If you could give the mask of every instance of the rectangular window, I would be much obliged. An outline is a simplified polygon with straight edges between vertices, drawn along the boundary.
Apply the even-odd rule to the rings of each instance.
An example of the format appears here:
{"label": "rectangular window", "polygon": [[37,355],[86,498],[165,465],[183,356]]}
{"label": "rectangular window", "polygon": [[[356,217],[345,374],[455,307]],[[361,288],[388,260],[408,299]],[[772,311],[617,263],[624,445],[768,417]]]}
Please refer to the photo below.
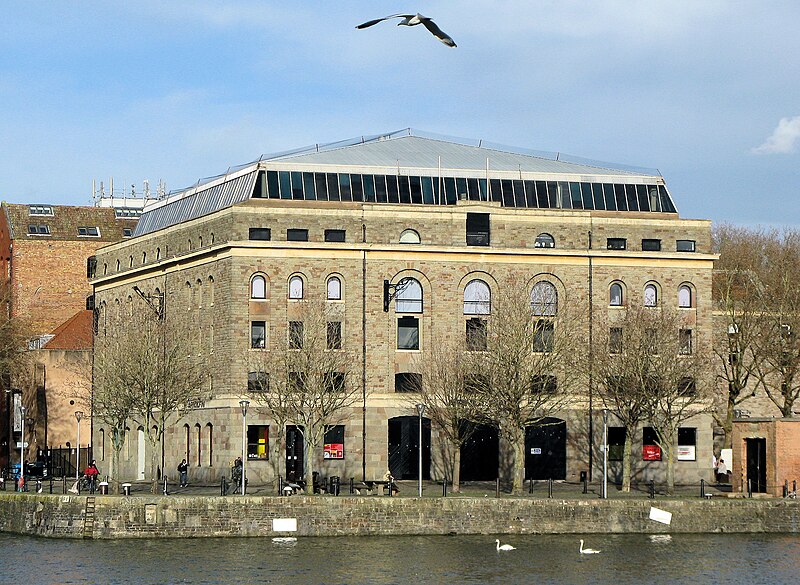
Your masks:
{"label": "rectangular window", "polygon": [[466,226],[466,244],[469,246],[490,246],[490,218],[489,214],[483,213],[467,213]]}
{"label": "rectangular window", "polygon": [[304,324],[300,321],[290,321],[288,325],[288,343],[290,349],[302,349],[304,341]]}
{"label": "rectangular window", "polygon": [[412,316],[404,316],[397,319],[397,349],[402,350],[419,350],[419,319]]}
{"label": "rectangular window", "polygon": [[550,375],[538,375],[532,377],[531,392],[533,394],[555,394],[557,390],[557,377]]}
{"label": "rectangular window", "polygon": [[661,251],[661,239],[642,239],[642,251]]}
{"label": "rectangular window", "polygon": [[624,454],[625,432],[625,427],[607,427],[608,453],[608,461],[623,461]]}
{"label": "rectangular window", "polygon": [[323,444],[323,459],[344,459],[344,447],[345,425],[333,425],[326,427]]}
{"label": "rectangular window", "polygon": [[534,333],[533,352],[546,353],[553,351],[554,333],[554,327],[552,321],[542,320],[538,320],[534,325]]}
{"label": "rectangular window", "polygon": [[248,461],[253,460],[269,460],[269,425],[248,425],[247,432],[247,457]]}
{"label": "rectangular window", "polygon": [[676,240],[676,251],[681,252],[696,252],[696,244],[695,240]]}
{"label": "rectangular window", "polygon": [[248,394],[254,394],[265,393],[269,392],[269,373],[265,372],[248,372]]}
{"label": "rectangular window", "polygon": [[130,228],[123,228],[123,237],[127,238],[132,236],[133,232],[134,231]]}
{"label": "rectangular window", "polygon": [[36,216],[52,216],[54,215],[52,206],[42,205],[29,205],[29,215]]}
{"label": "rectangular window", "polygon": [[422,375],[419,373],[409,372],[395,373],[395,393],[419,393],[422,388]]}
{"label": "rectangular window", "polygon": [[324,238],[326,242],[345,242],[346,231],[339,229],[326,229],[324,232]]}
{"label": "rectangular window", "polygon": [[50,231],[49,226],[45,224],[30,224],[28,227],[28,235],[49,235]]}
{"label": "rectangular window", "polygon": [[329,321],[327,324],[327,349],[332,350],[337,350],[342,349],[342,323]]}
{"label": "rectangular window", "polygon": [[627,240],[624,238],[607,238],[607,249],[612,250],[625,250],[627,247]]}
{"label": "rectangular window", "polygon": [[98,237],[100,236],[99,232],[99,228],[95,226],[78,226],[78,236],[87,237]]}
{"label": "rectangular window", "polygon": [[680,461],[696,461],[696,428],[688,428],[680,427],[678,430],[677,440],[678,438],[677,459]]}
{"label": "rectangular window", "polygon": [[303,229],[291,228],[287,230],[287,241],[308,241],[308,229]]}
{"label": "rectangular window", "polygon": [[680,353],[685,355],[689,355],[693,353],[693,333],[691,329],[681,329],[679,332],[679,349]]}
{"label": "rectangular window", "polygon": [[249,240],[270,241],[271,239],[271,228],[249,228]]}
{"label": "rectangular window", "polygon": [[475,318],[471,318],[466,321],[466,343],[468,351],[486,351],[487,347],[487,323],[485,319]]}
{"label": "rectangular window", "polygon": [[661,453],[661,449],[657,441],[657,435],[654,428],[650,427],[643,427],[643,438],[642,457],[644,461],[661,461],[662,458]]}
{"label": "rectangular window", "polygon": [[623,327],[611,327],[609,330],[609,354],[621,354],[623,350]]}
{"label": "rectangular window", "polygon": [[264,349],[266,346],[266,321],[251,321],[251,349]]}

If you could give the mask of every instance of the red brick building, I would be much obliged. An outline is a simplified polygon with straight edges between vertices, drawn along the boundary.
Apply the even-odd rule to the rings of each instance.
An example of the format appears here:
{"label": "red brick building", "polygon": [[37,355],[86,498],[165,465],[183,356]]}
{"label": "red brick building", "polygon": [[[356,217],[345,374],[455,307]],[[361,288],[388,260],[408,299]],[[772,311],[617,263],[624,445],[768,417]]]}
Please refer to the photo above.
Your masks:
{"label": "red brick building", "polygon": [[797,481],[800,481],[800,418],[752,418],[734,420],[732,436],[733,460],[730,470],[733,492],[748,492],[748,480],[750,485],[750,491],[755,494],[761,493],[781,497],[787,485],[789,491],[793,491]]}
{"label": "red brick building", "polygon": [[[61,206],[41,204],[10,204],[3,202],[0,206],[0,274],[8,282],[11,292],[10,315],[22,319],[30,335],[29,348],[40,349],[58,332],[61,342],[57,359],[50,350],[38,353],[32,379],[29,383],[13,382],[13,388],[22,394],[19,399],[10,392],[0,402],[0,467],[6,467],[10,458],[16,463],[15,448],[20,440],[21,425],[19,405],[25,404],[27,459],[36,459],[36,449],[63,442],[67,435],[57,438],[75,425],[74,410],[80,410],[80,389],[83,385],[73,381],[65,386],[64,379],[74,377],[91,363],[87,353],[91,348],[91,318],[86,319],[87,298],[93,291],[87,280],[87,260],[98,248],[130,236],[137,223],[139,210],[88,206]],[[56,421],[56,416],[63,418],[65,412],[72,422]],[[87,420],[86,444],[90,436]],[[59,386],[59,391],[54,393],[54,384]]]}

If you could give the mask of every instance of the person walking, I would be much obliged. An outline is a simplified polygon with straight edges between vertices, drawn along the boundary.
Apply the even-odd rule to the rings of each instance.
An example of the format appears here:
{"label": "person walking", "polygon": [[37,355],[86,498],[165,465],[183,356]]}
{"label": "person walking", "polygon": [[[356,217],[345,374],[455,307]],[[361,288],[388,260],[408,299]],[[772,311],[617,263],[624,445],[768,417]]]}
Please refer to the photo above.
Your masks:
{"label": "person walking", "polygon": [[184,458],[177,467],[177,471],[179,472],[179,479],[180,487],[188,487],[188,464],[185,458]]}

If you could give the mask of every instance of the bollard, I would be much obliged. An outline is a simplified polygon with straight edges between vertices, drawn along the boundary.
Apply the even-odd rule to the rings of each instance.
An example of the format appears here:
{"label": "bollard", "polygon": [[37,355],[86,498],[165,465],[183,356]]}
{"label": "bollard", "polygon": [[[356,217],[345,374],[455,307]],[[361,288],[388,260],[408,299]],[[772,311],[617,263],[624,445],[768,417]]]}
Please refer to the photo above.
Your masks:
{"label": "bollard", "polygon": [[67,492],[66,480],[66,476],[62,476],[62,494],[66,494]]}
{"label": "bollard", "polygon": [[583,494],[588,494],[588,478],[586,477],[584,477],[583,482]]}
{"label": "bollard", "polygon": [[43,489],[43,487],[41,479],[37,479],[36,484],[36,493],[41,493]]}
{"label": "bollard", "polygon": [[168,482],[167,477],[168,476],[164,475],[164,480],[163,495],[167,496],[168,494],[169,496],[168,487]]}
{"label": "bollard", "polygon": [[129,483],[124,483],[122,484],[123,494],[125,496],[130,496],[131,494],[131,484]]}
{"label": "bollard", "polygon": [[284,486],[283,477],[279,475],[278,478],[278,495],[283,495],[283,488]]}
{"label": "bollard", "polygon": [[654,480],[650,480],[649,485],[649,495],[650,499],[654,499],[655,497],[655,484]]}
{"label": "bollard", "polygon": [[223,475],[220,479],[220,496],[222,496],[226,495],[226,491],[225,486],[226,481],[224,476]]}
{"label": "bollard", "polygon": [[548,498],[552,498],[553,496],[553,481],[551,477],[548,481]]}
{"label": "bollard", "polygon": [[442,485],[443,490],[442,491],[442,496],[445,497],[447,496],[447,481],[445,480],[443,480]]}
{"label": "bollard", "polygon": [[783,496],[785,499],[788,495],[789,491],[789,483],[786,479],[783,488]]}
{"label": "bollard", "polygon": [[349,492],[351,495],[355,493],[354,481],[354,477],[351,477],[349,483]]}
{"label": "bollard", "polygon": [[747,484],[747,488],[748,498],[752,498],[752,490],[751,481],[748,477]]}
{"label": "bollard", "polygon": [[1,476],[0,477],[0,489],[1,491],[5,491],[5,478]]}
{"label": "bollard", "polygon": [[500,480],[498,477],[496,480],[496,498],[499,498],[500,496]]}
{"label": "bollard", "polygon": [[534,482],[533,478],[530,478],[529,481],[529,494],[532,495],[534,491]]}
{"label": "bollard", "polygon": [[705,483],[704,479],[701,478],[700,483],[700,495],[701,499],[705,497]]}
{"label": "bollard", "polygon": [[793,485],[792,489],[795,494],[796,494],[797,490],[797,481],[795,480],[793,480]]}

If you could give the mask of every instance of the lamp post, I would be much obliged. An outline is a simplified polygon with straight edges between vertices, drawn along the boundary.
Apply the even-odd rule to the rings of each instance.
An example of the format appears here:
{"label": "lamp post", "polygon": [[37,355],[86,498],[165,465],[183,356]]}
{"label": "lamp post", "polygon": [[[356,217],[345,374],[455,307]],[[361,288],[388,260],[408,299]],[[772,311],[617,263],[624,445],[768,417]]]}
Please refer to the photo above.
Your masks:
{"label": "lamp post", "polygon": [[245,464],[247,457],[246,416],[249,404],[249,400],[242,400],[239,402],[243,418],[242,429],[242,466],[241,489],[241,495],[245,496]]}
{"label": "lamp post", "polygon": [[422,403],[417,403],[416,407],[419,417],[419,431],[418,454],[418,476],[419,480],[418,487],[418,492],[420,499],[423,494],[422,480],[423,470],[423,447],[422,443],[423,437],[423,416],[426,406]]}
{"label": "lamp post", "polygon": [[81,411],[75,411],[74,415],[77,421],[77,431],[76,454],[76,481],[79,480],[80,462],[80,423],[84,413]]}
{"label": "lamp post", "polygon": [[[20,407],[21,419],[21,430],[20,453],[20,470],[19,475],[20,479],[24,479],[24,459],[25,437],[25,417],[26,409],[24,405]],[[18,481],[18,485],[21,485]]]}
{"label": "lamp post", "polygon": [[608,442],[608,437],[607,433],[608,425],[608,409],[603,409],[603,487],[602,491],[603,499],[607,499],[607,482]]}

